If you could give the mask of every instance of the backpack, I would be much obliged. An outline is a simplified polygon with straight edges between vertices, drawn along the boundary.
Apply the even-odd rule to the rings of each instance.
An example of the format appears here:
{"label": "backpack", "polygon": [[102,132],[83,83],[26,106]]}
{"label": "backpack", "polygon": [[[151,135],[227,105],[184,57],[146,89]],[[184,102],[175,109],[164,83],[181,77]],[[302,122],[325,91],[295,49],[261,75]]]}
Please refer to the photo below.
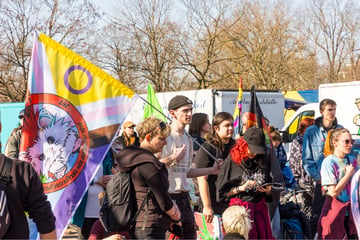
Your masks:
{"label": "backpack", "polygon": [[12,160],[3,155],[1,156],[4,162],[3,166],[0,173],[0,238],[2,239],[9,227],[11,221],[7,198],[7,186],[11,179],[10,172],[11,174]]}
{"label": "backpack", "polygon": [[107,183],[106,188],[104,200],[102,205],[100,209],[100,216],[99,218],[106,232],[116,232],[127,231],[132,230],[135,224],[137,216],[143,208],[148,199],[150,193],[149,189],[139,209],[137,209],[137,202],[134,187],[131,178],[131,170],[126,172],[119,172],[114,175],[111,180]]}
{"label": "backpack", "polygon": [[308,239],[303,232],[302,227],[302,226],[299,220],[295,218],[291,218],[287,219],[283,219],[281,222],[281,239]]}
{"label": "backpack", "polygon": [[285,204],[280,204],[279,209],[281,220],[281,239],[311,239],[311,231],[310,220],[306,216],[300,209],[299,205],[290,201]]}

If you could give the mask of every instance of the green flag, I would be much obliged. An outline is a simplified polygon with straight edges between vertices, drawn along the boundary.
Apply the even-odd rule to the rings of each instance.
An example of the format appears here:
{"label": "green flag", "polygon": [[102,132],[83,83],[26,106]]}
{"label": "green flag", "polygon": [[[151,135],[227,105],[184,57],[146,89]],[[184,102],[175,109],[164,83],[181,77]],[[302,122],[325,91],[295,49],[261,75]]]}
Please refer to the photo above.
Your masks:
{"label": "green flag", "polygon": [[[144,112],[144,116],[143,114],[144,119],[148,117],[153,116],[164,121],[164,122],[166,121],[166,117],[162,114],[163,112],[155,93],[155,92],[150,83],[148,83],[147,102],[151,103],[149,104],[145,103]],[[161,112],[160,114],[159,111]]]}

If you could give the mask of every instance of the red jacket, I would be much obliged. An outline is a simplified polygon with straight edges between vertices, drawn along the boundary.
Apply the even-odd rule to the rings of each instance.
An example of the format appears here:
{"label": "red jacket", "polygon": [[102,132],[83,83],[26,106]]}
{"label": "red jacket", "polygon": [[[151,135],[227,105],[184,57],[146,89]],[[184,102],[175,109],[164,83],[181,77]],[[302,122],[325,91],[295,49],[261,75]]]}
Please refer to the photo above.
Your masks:
{"label": "red jacket", "polygon": [[343,239],[347,239],[346,235],[346,230],[344,226],[346,212],[350,213],[349,214],[349,233],[352,235],[356,234],[356,231],[351,212],[350,205],[350,201],[345,203],[340,201],[335,198],[328,196],[326,196],[325,200],[320,217],[318,223],[318,235],[319,233],[318,239]]}
{"label": "red jacket", "polygon": [[272,232],[270,222],[270,218],[269,216],[267,204],[264,198],[258,202],[256,203],[250,202],[246,202],[238,198],[232,198],[230,201],[230,206],[235,205],[241,206],[245,206],[249,211],[250,216],[252,221],[252,227],[249,233],[249,239],[275,239],[272,234]]}

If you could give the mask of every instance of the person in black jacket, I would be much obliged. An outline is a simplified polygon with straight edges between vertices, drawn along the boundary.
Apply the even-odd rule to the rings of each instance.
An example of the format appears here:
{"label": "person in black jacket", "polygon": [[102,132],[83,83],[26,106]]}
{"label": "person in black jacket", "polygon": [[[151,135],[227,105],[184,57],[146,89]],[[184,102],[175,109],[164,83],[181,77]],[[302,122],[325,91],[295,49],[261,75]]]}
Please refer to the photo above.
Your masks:
{"label": "person in black jacket", "polygon": [[[226,112],[219,112],[214,116],[211,127],[211,133],[208,135],[207,140],[202,146],[215,157],[221,159],[225,159],[228,155],[232,146],[235,142],[232,138],[234,131],[233,118],[231,114]],[[217,175],[213,174],[202,176],[197,178],[199,185],[199,190],[201,198],[199,209],[203,214],[207,222],[211,223],[214,214],[221,215],[228,206],[228,202],[226,201],[216,202],[216,185]],[[214,166],[215,160],[211,157],[201,148],[195,156],[194,160],[196,168],[202,168]]]}
{"label": "person in black jacket", "polygon": [[244,136],[237,140],[236,145],[232,148],[228,157],[224,162],[223,166],[220,170],[217,181],[217,201],[221,201],[226,200],[230,201],[230,206],[235,205],[246,206],[250,211],[252,223],[252,228],[249,234],[249,239],[273,239],[270,223],[270,219],[267,206],[266,201],[271,201],[271,193],[272,189],[271,185],[265,185],[272,182],[270,175],[270,165],[265,142],[265,137],[262,129],[255,127],[251,127],[245,132]]}
{"label": "person in black jacket", "polygon": [[[56,239],[55,218],[51,209],[51,206],[44,193],[43,186],[37,174],[29,162],[11,159],[12,165],[10,174],[11,178],[9,185],[7,187],[7,199],[11,220],[9,228],[3,237],[3,239],[29,239],[29,226],[25,211],[28,212],[29,216],[35,223],[41,239]],[[0,154],[0,169],[2,169],[6,156]]]}
{"label": "person in black jacket", "polygon": [[140,206],[147,194],[148,190],[152,193],[148,204],[148,209],[143,208],[136,220],[135,232],[130,233],[132,239],[164,239],[168,228],[173,229],[174,225],[181,226],[181,214],[175,202],[172,201],[168,192],[169,185],[168,176],[168,172],[166,166],[157,159],[154,154],[159,153],[166,144],[166,138],[170,132],[170,127],[165,123],[160,120],[150,116],[138,125],[138,129],[140,140],[140,147],[132,146],[126,148],[120,151],[115,157],[119,167],[120,171],[127,171],[132,169],[131,174],[132,181],[135,189],[138,207]]}

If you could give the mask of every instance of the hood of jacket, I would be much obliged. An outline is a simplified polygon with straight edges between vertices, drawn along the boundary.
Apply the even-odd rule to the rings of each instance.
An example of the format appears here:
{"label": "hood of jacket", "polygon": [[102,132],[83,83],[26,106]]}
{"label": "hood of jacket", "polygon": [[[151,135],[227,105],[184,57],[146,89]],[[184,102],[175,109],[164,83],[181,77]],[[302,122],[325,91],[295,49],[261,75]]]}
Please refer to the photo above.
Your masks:
{"label": "hood of jacket", "polygon": [[154,154],[149,151],[139,147],[135,146],[130,146],[120,150],[120,152],[114,156],[115,160],[118,165],[120,169],[120,171],[127,171],[134,167],[135,167],[140,164],[147,163],[149,162],[154,164],[159,170],[163,167],[163,163],[160,162],[154,155]]}
{"label": "hood of jacket", "polygon": [[318,126],[323,128],[327,130],[334,129],[338,127],[338,123],[336,117],[335,119],[331,126],[328,128],[326,128],[323,124],[323,117],[319,117],[315,119],[315,124]]}

